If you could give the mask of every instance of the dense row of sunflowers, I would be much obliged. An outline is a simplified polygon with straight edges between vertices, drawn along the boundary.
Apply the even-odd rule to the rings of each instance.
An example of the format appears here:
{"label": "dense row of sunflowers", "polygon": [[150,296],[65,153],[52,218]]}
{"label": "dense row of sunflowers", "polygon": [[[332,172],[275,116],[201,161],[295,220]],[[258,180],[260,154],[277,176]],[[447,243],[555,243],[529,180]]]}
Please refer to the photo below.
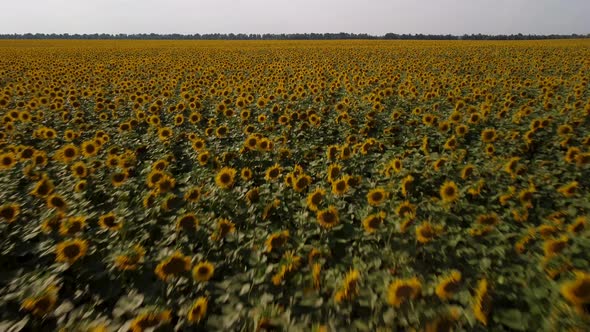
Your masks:
{"label": "dense row of sunflowers", "polygon": [[141,331],[151,328],[189,330],[398,330],[435,331],[464,330],[589,330],[590,322],[589,214],[590,210],[590,46],[588,41],[502,42],[109,42],[5,41],[0,43],[0,266],[0,330]]}

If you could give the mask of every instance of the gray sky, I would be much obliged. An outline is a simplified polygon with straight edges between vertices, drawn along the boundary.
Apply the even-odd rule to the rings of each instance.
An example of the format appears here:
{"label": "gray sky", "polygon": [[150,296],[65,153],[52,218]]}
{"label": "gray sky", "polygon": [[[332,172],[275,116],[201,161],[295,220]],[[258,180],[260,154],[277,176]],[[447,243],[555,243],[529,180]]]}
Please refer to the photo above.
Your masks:
{"label": "gray sky", "polygon": [[379,35],[389,32],[401,33],[462,34],[466,33],[501,34],[523,33],[528,34],[551,34],[590,33],[590,0],[350,0],[1,0],[0,5],[0,33],[176,33],[190,34],[197,33],[274,33],[315,32],[343,32],[366,33]]}

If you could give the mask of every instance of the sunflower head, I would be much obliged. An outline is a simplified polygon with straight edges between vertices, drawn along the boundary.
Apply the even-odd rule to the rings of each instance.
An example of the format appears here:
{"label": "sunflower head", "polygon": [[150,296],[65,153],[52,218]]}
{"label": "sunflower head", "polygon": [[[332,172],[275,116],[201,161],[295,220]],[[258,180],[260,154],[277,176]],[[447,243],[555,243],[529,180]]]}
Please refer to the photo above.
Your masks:
{"label": "sunflower head", "polygon": [[114,187],[119,187],[123,185],[127,179],[129,174],[128,173],[127,171],[119,171],[114,173],[113,173],[111,177],[111,182]]}
{"label": "sunflower head", "polygon": [[213,241],[218,241],[224,238],[230,233],[234,232],[235,230],[235,224],[231,221],[227,219],[221,218],[223,219],[218,220],[216,229],[212,235],[211,237]]}
{"label": "sunflower head", "polygon": [[116,231],[122,228],[123,223],[122,221],[118,221],[116,215],[112,212],[108,213],[99,217],[99,226],[104,229],[107,229],[112,231]]}
{"label": "sunflower head", "polygon": [[151,328],[154,328],[160,326],[169,322],[171,317],[171,313],[168,309],[163,311],[150,311],[142,313],[133,320],[130,325],[129,330],[133,332],[141,332]]}
{"label": "sunflower head", "polygon": [[190,257],[184,256],[179,252],[175,252],[175,253],[159,263],[155,270],[156,275],[163,281],[167,281],[177,276],[186,271],[190,270],[191,266],[191,261]]}
{"label": "sunflower head", "polygon": [[326,192],[323,188],[317,188],[307,196],[306,203],[308,208],[312,211],[317,211],[319,205],[322,201],[325,196]]}
{"label": "sunflower head", "polygon": [[40,294],[36,296],[27,298],[22,302],[21,308],[32,313],[33,315],[38,316],[44,316],[50,313],[54,310],[58,300],[58,288],[54,286],[49,286]]}
{"label": "sunflower head", "polygon": [[275,164],[267,169],[265,173],[265,180],[271,182],[276,180],[280,177],[282,169],[279,164]]}
{"label": "sunflower head", "polygon": [[332,193],[339,196],[343,195],[347,192],[349,191],[350,187],[348,183],[348,181],[350,177],[349,175],[345,175],[332,182]]}
{"label": "sunflower head", "polygon": [[397,279],[390,283],[387,293],[387,302],[394,307],[398,308],[404,303],[411,299],[415,299],[420,296],[422,287],[421,283],[417,277],[406,279]]}
{"label": "sunflower head", "polygon": [[76,217],[71,217],[63,219],[60,226],[59,232],[63,235],[74,235],[83,231],[86,224],[86,218],[82,216],[74,216]]}
{"label": "sunflower head", "polygon": [[138,245],[134,245],[129,251],[124,254],[116,256],[114,261],[114,265],[118,270],[123,271],[129,271],[136,270],[143,261],[143,257],[145,256],[145,250],[142,246]]}
{"label": "sunflower head", "polygon": [[458,200],[459,196],[459,191],[457,185],[452,181],[447,181],[443,183],[443,184],[440,188],[439,192],[441,198],[444,203],[452,203]]}
{"label": "sunflower head", "polygon": [[74,263],[81,258],[85,256],[88,248],[87,240],[77,239],[73,239],[71,240],[66,240],[57,244],[56,249],[56,262],[64,262],[70,264]]}
{"label": "sunflower head", "polygon": [[34,188],[31,193],[33,195],[39,197],[45,197],[52,193],[54,189],[53,183],[45,174],[42,179],[38,182],[36,184]]}
{"label": "sunflower head", "polygon": [[416,214],[416,206],[412,204],[408,201],[403,201],[405,202],[400,203],[396,209],[396,213],[397,213],[399,217],[412,219]]}
{"label": "sunflower head", "polygon": [[491,297],[489,293],[489,287],[486,278],[479,280],[475,293],[472,305],[472,308],[475,318],[484,325],[487,325],[488,320],[488,316],[491,310]]}
{"label": "sunflower head", "polygon": [[229,189],[233,186],[235,181],[235,177],[237,172],[234,168],[224,167],[217,174],[215,178],[216,185],[220,188],[225,189]]}
{"label": "sunflower head", "polygon": [[15,221],[20,213],[20,205],[16,203],[10,203],[0,206],[0,219],[1,219],[9,223],[11,223]]}
{"label": "sunflower head", "polygon": [[180,230],[189,231],[195,231],[198,225],[198,220],[195,214],[193,213],[187,213],[183,215],[178,217],[176,221],[176,228]]}
{"label": "sunflower head", "polygon": [[367,233],[372,233],[376,231],[380,228],[383,223],[384,219],[386,215],[385,212],[379,212],[381,213],[371,214],[364,218],[362,222],[364,228]]}
{"label": "sunflower head", "polygon": [[590,304],[590,273],[579,271],[575,271],[575,279],[566,282],[561,285],[560,290],[562,295],[570,304],[579,306],[582,305],[586,305]]}
{"label": "sunflower head", "polygon": [[193,304],[189,310],[187,316],[188,321],[192,323],[197,323],[201,321],[206,315],[208,302],[207,298],[203,297],[199,297]]}
{"label": "sunflower head", "polygon": [[388,197],[389,193],[385,191],[386,190],[380,187],[379,188],[375,188],[370,190],[367,194],[367,200],[369,205],[374,206],[378,206],[382,204]]}
{"label": "sunflower head", "polygon": [[416,227],[416,237],[417,241],[423,244],[427,243],[431,241],[442,232],[442,228],[440,226],[434,225],[427,221],[425,221]]}
{"label": "sunflower head", "polygon": [[442,278],[436,287],[435,292],[439,299],[444,300],[450,300],[459,289],[462,276],[461,272],[456,270],[452,270],[449,274]]}
{"label": "sunflower head", "polygon": [[214,265],[211,263],[207,261],[202,261],[204,262],[200,262],[193,268],[192,273],[194,280],[198,282],[202,282],[207,281],[213,276],[214,272]]}
{"label": "sunflower head", "polygon": [[338,211],[335,206],[332,205],[325,209],[317,212],[317,219],[319,223],[323,228],[328,229],[329,229],[335,226],[339,223],[339,218]]}
{"label": "sunflower head", "polygon": [[281,231],[283,232],[279,232],[271,234],[267,239],[265,243],[266,249],[267,252],[271,252],[275,249],[277,249],[281,247],[288,241],[289,237],[289,231]]}

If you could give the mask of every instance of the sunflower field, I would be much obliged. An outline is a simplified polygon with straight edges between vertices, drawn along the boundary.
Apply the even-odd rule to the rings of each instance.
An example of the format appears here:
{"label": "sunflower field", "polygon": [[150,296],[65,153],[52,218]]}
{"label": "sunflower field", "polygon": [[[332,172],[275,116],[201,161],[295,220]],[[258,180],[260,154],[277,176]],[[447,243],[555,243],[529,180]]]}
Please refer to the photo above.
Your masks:
{"label": "sunflower field", "polygon": [[0,331],[577,331],[590,331],[590,40],[497,42],[441,41],[17,41],[0,41]]}

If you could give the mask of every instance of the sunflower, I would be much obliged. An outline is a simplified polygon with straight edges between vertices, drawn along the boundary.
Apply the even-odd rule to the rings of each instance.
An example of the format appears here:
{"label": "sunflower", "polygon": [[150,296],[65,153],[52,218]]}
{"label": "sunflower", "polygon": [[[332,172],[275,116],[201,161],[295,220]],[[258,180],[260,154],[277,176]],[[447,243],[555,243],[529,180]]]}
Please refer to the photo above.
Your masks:
{"label": "sunflower", "polygon": [[193,213],[187,213],[183,215],[176,218],[176,227],[179,231],[181,229],[187,231],[192,231],[196,230],[197,226],[198,226],[199,222],[195,214]]}
{"label": "sunflower", "polygon": [[241,169],[240,174],[242,180],[246,182],[252,179],[253,175],[252,169],[245,167]]}
{"label": "sunflower", "polygon": [[340,156],[339,156],[341,160],[345,160],[349,159],[352,155],[352,151],[349,145],[348,144],[344,144],[340,149]]}
{"label": "sunflower", "polygon": [[348,179],[351,178],[347,175],[345,175],[336,180],[332,182],[332,193],[335,195],[344,195],[349,190]]}
{"label": "sunflower", "polygon": [[329,229],[335,226],[339,223],[339,216],[338,211],[335,206],[331,205],[326,209],[318,211],[316,216],[318,221],[323,228],[328,229]]}
{"label": "sunflower", "polygon": [[213,234],[211,235],[211,239],[215,241],[218,241],[224,238],[225,238],[226,235],[235,231],[235,225],[234,223],[227,219],[220,219],[217,223],[217,227]]}
{"label": "sunflower", "polygon": [[451,306],[443,313],[438,315],[438,317],[433,321],[426,324],[424,332],[449,332],[454,331],[457,324],[461,316],[462,312],[462,308],[457,306]]}
{"label": "sunflower", "polygon": [[70,217],[65,219],[61,222],[59,231],[61,235],[74,235],[83,231],[85,227],[86,223],[86,218],[82,216],[78,216],[74,217]]}
{"label": "sunflower", "polygon": [[335,302],[339,303],[345,300],[350,300],[357,295],[358,295],[359,289],[360,274],[358,270],[352,268],[345,276],[342,283],[340,289],[336,292],[335,297]]}
{"label": "sunflower", "polygon": [[321,188],[317,188],[307,196],[306,203],[308,208],[312,211],[318,211],[318,206],[322,201],[326,194],[325,190]]}
{"label": "sunflower", "polygon": [[568,225],[568,231],[572,233],[579,233],[583,231],[586,227],[587,222],[587,218],[585,216],[581,216],[576,218],[572,224]]}
{"label": "sunflower", "polygon": [[414,180],[413,176],[409,175],[408,175],[402,180],[401,185],[402,196],[407,197],[409,193],[410,187]]}
{"label": "sunflower", "polygon": [[303,174],[294,179],[293,185],[293,189],[297,192],[301,192],[310,185],[312,180],[311,176],[304,174]]}
{"label": "sunflower", "polygon": [[578,306],[590,304],[590,273],[579,271],[575,271],[575,279],[564,283],[560,286],[560,291],[562,295],[570,304]]}
{"label": "sunflower", "polygon": [[275,164],[267,169],[265,173],[265,180],[269,182],[275,181],[280,177],[282,169],[280,165],[279,164]]}
{"label": "sunflower", "polygon": [[255,188],[252,188],[247,192],[245,197],[248,203],[251,204],[255,203],[259,201],[259,188],[257,187],[253,187]]}
{"label": "sunflower", "polygon": [[164,159],[160,159],[152,163],[151,168],[152,170],[163,171],[170,165],[169,161]]}
{"label": "sunflower", "polygon": [[142,203],[143,203],[144,208],[149,208],[153,206],[155,202],[157,197],[157,193],[155,191],[151,191],[144,195]]}
{"label": "sunflower", "polygon": [[149,188],[153,188],[157,185],[159,181],[165,177],[165,173],[159,170],[152,170],[148,175],[146,179],[146,183]]}
{"label": "sunflower", "polygon": [[459,288],[462,277],[461,271],[453,270],[448,275],[441,279],[436,287],[435,292],[439,299],[443,300],[451,300],[454,294]]}
{"label": "sunflower", "polygon": [[162,261],[158,264],[155,270],[155,274],[159,277],[158,278],[164,281],[168,281],[176,276],[181,274],[186,271],[189,271],[191,267],[191,261],[190,257],[185,256],[178,251],[173,254]]}
{"label": "sunflower", "polygon": [[390,283],[388,287],[387,298],[387,302],[394,307],[398,308],[405,302],[410,299],[415,299],[420,296],[422,285],[417,277],[406,279],[397,279]]}
{"label": "sunflower", "polygon": [[200,138],[197,138],[192,141],[192,148],[196,151],[200,151],[206,148],[206,143],[204,139]]}
{"label": "sunflower", "polygon": [[184,192],[184,196],[185,201],[194,203],[199,201],[202,195],[201,188],[199,187],[191,187]]}
{"label": "sunflower", "polygon": [[88,248],[87,240],[75,239],[63,241],[57,244],[55,252],[56,254],[56,262],[65,262],[69,264],[72,264],[81,258],[85,256]]}
{"label": "sunflower", "polygon": [[224,189],[229,189],[234,185],[235,177],[237,171],[234,168],[224,167],[217,174],[215,178],[215,181],[218,187]]}
{"label": "sunflower", "polygon": [[143,313],[133,319],[129,327],[129,331],[134,332],[143,332],[148,329],[154,330],[153,328],[160,326],[169,322],[171,318],[171,313],[168,309],[163,311],[151,311]]}
{"label": "sunflower", "polygon": [[318,290],[320,289],[321,281],[321,264],[317,263],[313,263],[312,268],[312,280],[314,289]]}
{"label": "sunflower", "polygon": [[495,213],[492,213],[488,214],[478,215],[478,216],[476,220],[477,224],[482,225],[490,226],[494,226],[498,224],[500,221],[498,215]]}
{"label": "sunflower", "polygon": [[438,172],[441,168],[445,166],[448,160],[444,157],[437,160],[433,163],[433,166],[434,170]]}
{"label": "sunflower", "polygon": [[579,184],[577,181],[573,181],[559,188],[558,191],[560,193],[567,198],[573,197],[575,195],[578,188]]}
{"label": "sunflower", "polygon": [[518,162],[520,159],[520,157],[513,157],[509,159],[509,161],[504,164],[503,170],[507,173],[511,175],[513,178],[516,177],[516,169]]}
{"label": "sunflower", "polygon": [[57,194],[52,194],[48,196],[47,201],[47,205],[51,208],[55,208],[59,210],[64,210],[67,208],[67,204],[63,197],[61,195]]}
{"label": "sunflower", "polygon": [[586,153],[581,153],[577,154],[575,159],[576,161],[576,165],[580,167],[590,164],[590,152],[584,152]]}
{"label": "sunflower", "polygon": [[31,312],[34,316],[44,316],[54,311],[58,298],[58,288],[52,285],[45,289],[42,293],[37,296],[33,297],[26,298],[21,305],[21,309]]}
{"label": "sunflower", "polygon": [[495,129],[493,128],[485,128],[481,133],[481,140],[485,143],[491,143],[495,142],[497,138],[497,134]]}
{"label": "sunflower", "polygon": [[79,149],[73,144],[68,144],[63,147],[58,151],[57,156],[58,160],[59,160],[65,163],[69,163],[75,159],[79,156]]}
{"label": "sunflower", "polygon": [[20,213],[21,208],[19,204],[15,203],[8,203],[10,204],[5,204],[1,206],[0,207],[0,218],[9,223],[11,223],[15,221]]}
{"label": "sunflower", "polygon": [[338,164],[332,164],[328,166],[327,171],[327,179],[329,183],[333,183],[340,175],[342,170],[342,166]]}
{"label": "sunflower", "polygon": [[484,325],[487,325],[488,320],[488,316],[491,310],[491,297],[489,293],[488,284],[487,279],[480,279],[475,292],[474,299],[472,304],[472,308],[475,318],[479,321]]}
{"label": "sunflower", "polygon": [[439,191],[440,195],[441,198],[444,203],[452,203],[458,200],[459,196],[459,193],[457,185],[452,181],[445,181],[442,186],[441,186]]}
{"label": "sunflower", "polygon": [[252,150],[256,150],[259,143],[259,139],[257,135],[249,135],[244,142],[244,146],[249,149]]}
{"label": "sunflower", "polygon": [[268,252],[272,252],[273,250],[281,247],[288,241],[289,237],[289,231],[280,231],[282,232],[277,232],[270,235],[265,242],[266,251]]}
{"label": "sunflower", "polygon": [[328,160],[332,160],[336,159],[337,156],[339,151],[339,147],[336,145],[331,145],[330,147],[329,145],[326,151],[326,155]]}
{"label": "sunflower", "polygon": [[158,129],[158,137],[160,141],[164,142],[169,140],[173,135],[173,131],[171,128],[167,127],[162,127]]}
{"label": "sunflower", "polygon": [[82,150],[82,154],[86,157],[90,157],[95,156],[98,152],[99,148],[94,140],[89,140],[84,142],[83,142],[81,146]]}
{"label": "sunflower", "polygon": [[[48,160],[46,152],[42,151],[36,151],[32,159],[35,166],[46,166]],[[2,167],[1,164],[0,167]],[[1,160],[1,156],[0,158]]]}
{"label": "sunflower", "polygon": [[45,197],[52,193],[54,188],[53,186],[53,182],[45,175],[43,175],[43,178],[37,182],[37,183],[31,192],[32,195],[39,197]]}
{"label": "sunflower", "polygon": [[413,218],[416,214],[416,206],[412,204],[408,201],[403,201],[405,202],[400,203],[396,209],[396,212],[399,217],[413,219]]}
{"label": "sunflower", "polygon": [[263,151],[267,151],[267,152],[272,150],[274,146],[273,142],[267,138],[261,138],[260,140],[259,138],[257,149]]}
{"label": "sunflower", "polygon": [[211,263],[207,261],[203,261],[196,264],[192,271],[192,274],[195,281],[200,282],[208,281],[213,276],[214,272],[214,265]]}
{"label": "sunflower", "polygon": [[389,164],[391,168],[392,169],[393,169],[395,173],[399,173],[402,171],[403,167],[403,163],[401,159],[396,159],[398,158],[391,160]]}
{"label": "sunflower", "polygon": [[368,215],[367,217],[363,219],[362,223],[365,230],[369,234],[374,232],[378,230],[383,223],[386,213],[384,212],[378,212],[380,213],[372,214]]}
{"label": "sunflower", "polygon": [[420,223],[420,225],[416,227],[416,237],[417,241],[423,244],[427,243],[433,240],[437,236],[442,232],[442,226],[434,225],[427,221]]}
{"label": "sunflower", "polygon": [[198,161],[201,166],[205,166],[209,162],[211,155],[211,153],[207,150],[203,150],[198,154],[197,159]]}
{"label": "sunflower", "polygon": [[118,171],[120,172],[113,173],[111,177],[111,182],[114,187],[118,187],[122,186],[127,179],[128,175],[128,172],[126,171]]}
{"label": "sunflower", "polygon": [[207,308],[208,302],[207,298],[203,297],[199,297],[193,304],[189,310],[187,316],[188,321],[192,323],[197,323],[201,321],[205,316],[207,312]]}
{"label": "sunflower", "polygon": [[559,254],[561,252],[568,246],[569,239],[566,235],[556,239],[550,239],[545,241],[543,245],[544,253],[545,257],[548,258],[552,257]]}
{"label": "sunflower", "polygon": [[118,270],[123,271],[129,271],[136,270],[143,261],[143,257],[145,256],[145,250],[142,246],[138,245],[134,245],[128,253],[121,255],[116,256],[114,260],[114,265]]}
{"label": "sunflower", "polygon": [[384,190],[383,188],[379,187],[380,188],[375,188],[370,190],[367,194],[367,200],[369,205],[374,206],[378,206],[382,204],[388,197],[389,193]]}
{"label": "sunflower", "polygon": [[122,228],[123,222],[121,221],[117,221],[117,219],[116,215],[112,212],[108,213],[99,217],[99,226],[104,229],[107,229],[112,231],[116,231]]}
{"label": "sunflower", "polygon": [[88,170],[85,163],[81,161],[79,161],[75,163],[70,167],[73,176],[77,178],[85,178],[88,174]]}
{"label": "sunflower", "polygon": [[17,160],[15,155],[13,154],[15,153],[13,153],[9,152],[0,154],[0,170],[6,170],[11,168],[15,165]]}
{"label": "sunflower", "polygon": [[565,158],[566,162],[570,163],[574,163],[576,160],[577,155],[581,153],[581,151],[579,148],[575,147],[569,147],[565,155]]}

